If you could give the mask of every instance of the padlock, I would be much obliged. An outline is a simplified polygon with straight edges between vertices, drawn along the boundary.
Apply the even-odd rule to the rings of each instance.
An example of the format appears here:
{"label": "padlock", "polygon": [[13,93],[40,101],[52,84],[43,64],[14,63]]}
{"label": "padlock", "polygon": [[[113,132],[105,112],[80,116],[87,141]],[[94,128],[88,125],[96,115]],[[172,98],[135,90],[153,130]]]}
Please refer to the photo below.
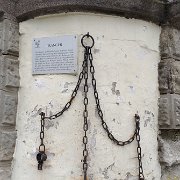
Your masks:
{"label": "padlock", "polygon": [[47,157],[47,155],[43,152],[39,152],[36,157],[37,161],[46,161]]}
{"label": "padlock", "polygon": [[47,157],[47,155],[43,152],[40,151],[37,155],[36,158],[38,162],[38,170],[42,170],[42,166],[44,161],[46,161]]}

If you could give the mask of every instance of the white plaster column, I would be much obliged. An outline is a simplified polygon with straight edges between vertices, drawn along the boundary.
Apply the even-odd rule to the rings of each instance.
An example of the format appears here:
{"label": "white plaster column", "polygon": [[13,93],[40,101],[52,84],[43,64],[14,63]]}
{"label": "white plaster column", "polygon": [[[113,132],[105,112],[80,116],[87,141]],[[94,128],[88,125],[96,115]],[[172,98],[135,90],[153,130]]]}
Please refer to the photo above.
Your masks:
{"label": "white plaster column", "polygon": [[[32,75],[32,39],[40,37],[50,37],[66,35],[76,35],[79,37],[78,52],[78,67],[80,72],[83,59],[83,49],[80,43],[81,36],[89,31],[96,41],[93,49],[94,63],[96,71],[97,87],[105,120],[116,138],[122,140],[126,140],[133,134],[135,127],[134,118],[134,114],[138,112],[141,118],[141,133],[142,159],[144,170],[144,174],[147,180],[160,180],[160,169],[158,158],[157,133],[158,99],[159,95],[158,86],[159,41],[160,27],[152,23],[134,19],[127,19],[120,17],[95,14],[79,13],[64,14],[45,16],[26,21],[20,23],[20,87],[18,99],[17,126],[17,134],[16,147],[14,158],[12,180],[77,180],[82,179],[82,157],[83,146],[82,142],[83,132],[83,87],[81,86],[78,94],[70,109],[57,119],[50,121],[46,121],[45,136],[45,141],[48,158],[44,164],[42,172],[37,170],[37,165],[36,156],[40,142],[39,136],[40,124],[40,119],[39,112],[44,111],[48,115],[53,114],[61,110],[68,100],[76,84],[78,76],[61,74],[55,75]],[[89,153],[88,162],[89,166],[88,171],[88,176],[90,180],[102,180],[106,179],[113,180],[127,179],[138,180],[138,163],[136,149],[137,145],[136,141],[124,147],[119,147],[109,140],[106,133],[102,127],[100,119],[97,115],[91,82],[89,80],[89,116],[88,147]]]}

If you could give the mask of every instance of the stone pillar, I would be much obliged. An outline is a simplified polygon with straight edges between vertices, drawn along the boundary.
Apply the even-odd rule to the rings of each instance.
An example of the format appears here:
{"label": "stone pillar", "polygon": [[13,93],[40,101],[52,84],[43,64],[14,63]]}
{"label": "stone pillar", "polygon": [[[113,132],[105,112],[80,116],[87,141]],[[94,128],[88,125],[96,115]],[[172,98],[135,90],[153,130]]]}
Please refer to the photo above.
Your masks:
{"label": "stone pillar", "polygon": [[0,24],[0,180],[9,180],[11,175],[11,162],[13,158],[14,149],[15,145],[16,134],[15,125],[16,119],[17,97],[17,93],[19,85],[19,77],[18,68],[19,64],[18,59],[18,23],[14,20],[8,16],[2,13]]}
{"label": "stone pillar", "polygon": [[171,25],[167,24],[163,26],[161,34],[160,44],[161,56],[161,61],[159,64],[159,88],[161,96],[159,102],[159,125],[161,132],[159,137],[160,155],[160,160],[162,167],[162,180],[173,179],[180,179],[180,150],[179,152],[180,146],[180,31],[174,28]]}

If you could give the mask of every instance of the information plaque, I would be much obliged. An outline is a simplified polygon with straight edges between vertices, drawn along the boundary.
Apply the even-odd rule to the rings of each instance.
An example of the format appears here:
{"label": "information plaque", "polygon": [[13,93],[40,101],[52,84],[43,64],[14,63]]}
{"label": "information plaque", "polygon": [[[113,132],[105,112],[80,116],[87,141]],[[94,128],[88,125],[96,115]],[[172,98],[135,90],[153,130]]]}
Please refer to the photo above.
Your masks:
{"label": "information plaque", "polygon": [[77,36],[69,35],[64,35],[66,36],[51,37],[35,38],[33,39],[32,48],[32,74],[54,74],[63,73],[76,74],[77,72]]}

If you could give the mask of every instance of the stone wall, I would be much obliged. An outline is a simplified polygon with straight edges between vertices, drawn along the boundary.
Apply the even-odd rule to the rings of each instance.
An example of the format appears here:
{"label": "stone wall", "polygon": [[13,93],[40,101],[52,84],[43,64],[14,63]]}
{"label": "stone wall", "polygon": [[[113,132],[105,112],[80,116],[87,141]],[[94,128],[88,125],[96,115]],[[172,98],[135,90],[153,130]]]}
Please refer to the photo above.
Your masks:
{"label": "stone wall", "polygon": [[161,54],[161,61],[159,64],[159,88],[161,95],[159,102],[159,125],[161,130],[160,132],[159,139],[160,161],[162,165],[162,180],[171,179],[180,179],[180,150],[179,152],[180,146],[180,31],[174,28],[168,24],[164,25],[161,34],[160,46]]}
{"label": "stone wall", "polygon": [[180,179],[180,154],[179,150],[180,146],[180,89],[180,31],[178,30],[180,26],[179,16],[180,4],[178,1],[174,1],[173,0],[174,4],[167,5],[167,20],[163,26],[161,34],[160,45],[161,57],[161,61],[159,64],[159,88],[161,96],[159,103],[159,125],[160,129],[159,142],[159,152],[160,160],[162,168],[162,180],[173,179]]}
{"label": "stone wall", "polygon": [[112,1],[101,0],[93,1],[69,1],[47,0],[46,1],[36,0],[31,1],[25,0],[0,0],[0,104],[1,102],[0,111],[0,161],[0,179],[8,179],[13,152],[13,148],[9,149],[10,147],[14,147],[15,141],[15,122],[17,98],[17,92],[19,84],[18,67],[18,25],[17,20],[21,21],[33,18],[40,15],[50,14],[60,12],[69,12],[76,11],[95,12],[118,15],[130,18],[135,18],[147,20],[162,25],[161,42],[161,61],[159,65],[159,87],[161,95],[159,102],[159,122],[161,130],[161,135],[159,136],[160,148],[160,156],[162,167],[163,179],[169,178],[173,179],[179,176],[178,171],[180,172],[179,167],[179,160],[171,157],[176,157],[179,155],[177,149],[179,146],[179,114],[180,84],[179,80],[180,72],[179,63],[180,58],[179,54],[180,48],[179,42],[180,16],[180,0],[139,0],[133,1],[129,0],[124,1],[120,0]]}
{"label": "stone wall", "polygon": [[18,58],[18,23],[12,19],[11,19],[9,15],[2,13],[0,24],[0,180],[6,180],[10,179],[11,170],[11,162],[13,158],[16,136],[16,132],[15,128],[16,122],[17,96],[19,84],[19,74],[18,69],[19,65]]}

